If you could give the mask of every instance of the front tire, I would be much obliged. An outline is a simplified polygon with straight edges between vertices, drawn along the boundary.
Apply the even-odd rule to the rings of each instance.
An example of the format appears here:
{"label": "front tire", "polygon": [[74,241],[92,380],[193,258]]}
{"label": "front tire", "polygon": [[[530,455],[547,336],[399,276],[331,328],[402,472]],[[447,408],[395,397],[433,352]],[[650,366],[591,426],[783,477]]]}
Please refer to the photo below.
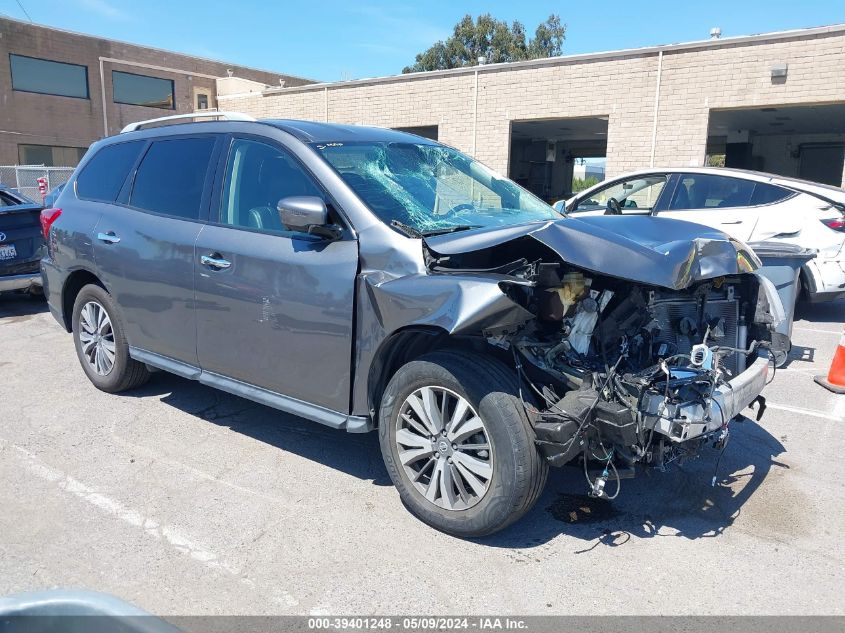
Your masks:
{"label": "front tire", "polygon": [[119,311],[111,295],[99,285],[89,284],[82,288],[76,298],[72,314],[72,328],[75,347],[81,366],[91,382],[100,390],[111,393],[115,393],[140,386],[148,380],[150,375],[145,365],[134,360],[130,356]]}
{"label": "front tire", "polygon": [[534,433],[518,395],[516,377],[512,371],[494,359],[478,355],[453,352],[436,352],[404,365],[391,379],[383,395],[379,420],[380,447],[387,469],[406,507],[421,520],[441,531],[460,537],[481,537],[500,530],[522,517],[535,503],[544,488],[548,467],[534,444]]}

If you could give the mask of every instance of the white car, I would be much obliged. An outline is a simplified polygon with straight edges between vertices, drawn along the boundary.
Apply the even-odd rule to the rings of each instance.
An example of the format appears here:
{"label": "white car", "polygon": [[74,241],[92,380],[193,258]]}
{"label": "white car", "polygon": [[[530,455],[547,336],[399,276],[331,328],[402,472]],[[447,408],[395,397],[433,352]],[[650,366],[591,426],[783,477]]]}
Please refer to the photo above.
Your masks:
{"label": "white car", "polygon": [[574,217],[581,215],[647,214],[681,219],[717,228],[744,242],[772,241],[792,244],[816,250],[818,255],[802,268],[800,279],[805,298],[813,302],[833,300],[845,296],[845,189],[770,174],[727,168],[665,168],[639,171],[598,184],[556,204],[558,210]]}

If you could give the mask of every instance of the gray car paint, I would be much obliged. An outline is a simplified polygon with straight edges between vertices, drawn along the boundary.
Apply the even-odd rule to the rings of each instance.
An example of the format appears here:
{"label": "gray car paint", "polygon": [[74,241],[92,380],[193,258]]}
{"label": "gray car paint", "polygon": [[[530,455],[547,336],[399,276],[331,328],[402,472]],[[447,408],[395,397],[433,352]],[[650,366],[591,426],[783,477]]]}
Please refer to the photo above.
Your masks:
{"label": "gray car paint", "polygon": [[199,264],[195,267],[196,345],[199,364],[204,369],[301,400],[337,410],[348,409],[350,386],[351,346],[355,281],[358,263],[358,248],[355,240],[313,241],[240,230],[230,227],[207,225],[197,239],[197,255],[209,253],[220,255],[232,264],[229,268],[218,270]]}
{"label": "gray car paint", "polygon": [[[202,226],[196,222],[154,215],[139,211],[121,208],[117,213],[104,213],[95,229],[94,256],[98,276],[120,306],[127,339],[133,347],[159,354],[193,365],[197,364],[194,294],[194,243]],[[95,238],[99,233],[112,234],[120,239],[120,243],[111,243]]]}
{"label": "gray car paint", "polygon": [[[51,231],[59,243],[42,266],[52,288],[48,296],[53,313],[67,326],[60,292],[71,270],[83,267],[96,274],[105,274],[107,289],[115,291],[120,307],[128,300],[132,314],[126,335],[134,357],[225,390],[340,428],[359,431],[372,428],[370,388],[379,368],[379,356],[392,336],[410,327],[455,334],[526,320],[532,315],[501,292],[501,282],[519,283],[499,275],[430,273],[425,266],[425,248],[445,254],[480,249],[530,234],[575,266],[640,282],[678,289],[698,279],[737,272],[737,255],[747,249],[720,232],[685,223],[656,220],[630,224],[629,239],[581,220],[564,220],[439,236],[425,240],[410,238],[383,224],[310,145],[340,139],[385,139],[418,143],[432,143],[413,135],[377,129],[284,121],[253,122],[218,122],[178,125],[178,134],[209,133],[250,135],[282,145],[297,157],[331,196],[348,229],[348,238],[328,245],[296,244],[294,239],[198,222],[178,221],[192,226],[174,234],[164,218],[114,205],[94,205],[109,209],[96,228],[122,231],[138,267],[123,268],[125,260],[98,246],[96,260],[89,251],[94,231],[89,218],[80,225],[75,209],[87,206],[75,198],[73,186],[67,187],[59,199],[75,210],[60,217]],[[201,269],[198,258],[206,251],[231,251],[238,274],[218,275]],[[120,134],[120,141],[174,135],[173,126]],[[100,146],[116,140],[108,138],[91,148],[77,173]],[[161,255],[165,247],[179,255],[165,264]],[[183,339],[176,344],[167,328],[176,327]],[[193,266],[194,285],[187,283],[189,266]],[[85,246],[81,254],[72,252],[76,243]],[[191,345],[201,352],[192,363]],[[690,240],[690,234],[707,236]]]}
{"label": "gray car paint", "polygon": [[455,233],[426,239],[432,251],[447,255],[489,248],[524,235],[532,237],[550,248],[566,262],[584,269],[615,277],[676,290],[685,288],[694,282],[721,276],[749,272],[761,266],[759,260],[750,248],[720,231],[692,223],[671,219],[643,216],[605,216],[597,218],[565,218],[556,221],[481,231]]}

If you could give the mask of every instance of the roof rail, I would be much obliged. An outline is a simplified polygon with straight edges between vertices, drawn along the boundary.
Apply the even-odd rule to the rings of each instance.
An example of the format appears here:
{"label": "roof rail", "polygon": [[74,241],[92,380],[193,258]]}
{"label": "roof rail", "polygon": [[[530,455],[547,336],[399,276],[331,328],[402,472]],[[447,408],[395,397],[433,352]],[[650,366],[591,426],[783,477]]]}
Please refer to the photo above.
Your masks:
{"label": "roof rail", "polygon": [[127,125],[121,130],[121,134],[138,130],[142,127],[150,124],[178,120],[198,118],[219,118],[231,121],[257,121],[254,117],[243,113],[222,111],[215,111],[211,112],[197,112],[168,116],[136,122]]}

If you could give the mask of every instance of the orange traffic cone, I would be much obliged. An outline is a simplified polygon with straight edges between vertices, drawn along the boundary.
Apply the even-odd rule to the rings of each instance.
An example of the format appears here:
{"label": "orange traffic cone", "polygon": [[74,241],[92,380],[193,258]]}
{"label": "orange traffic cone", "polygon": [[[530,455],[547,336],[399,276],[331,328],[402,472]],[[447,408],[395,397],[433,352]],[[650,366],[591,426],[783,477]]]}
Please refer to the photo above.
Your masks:
{"label": "orange traffic cone", "polygon": [[814,381],[831,391],[838,394],[845,394],[845,332],[840,338],[827,378],[820,376],[815,376]]}

